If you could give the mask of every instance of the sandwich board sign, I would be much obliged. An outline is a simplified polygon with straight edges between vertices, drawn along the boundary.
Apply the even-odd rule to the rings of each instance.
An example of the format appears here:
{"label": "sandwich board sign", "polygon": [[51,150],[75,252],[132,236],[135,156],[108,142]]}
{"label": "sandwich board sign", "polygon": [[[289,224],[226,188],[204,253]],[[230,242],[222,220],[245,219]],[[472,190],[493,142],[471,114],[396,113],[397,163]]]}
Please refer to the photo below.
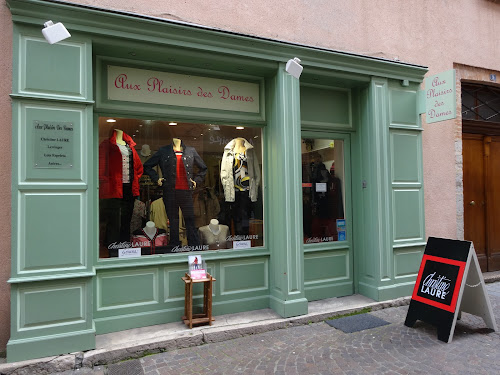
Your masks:
{"label": "sandwich board sign", "polygon": [[424,253],[414,289],[406,319],[404,324],[411,328],[417,320],[421,320],[437,327],[438,339],[448,343],[452,340],[456,322],[460,317],[460,312],[467,312],[482,317],[488,328],[497,331],[497,326],[493,315],[491,306],[474,248],[473,242],[429,237]]}

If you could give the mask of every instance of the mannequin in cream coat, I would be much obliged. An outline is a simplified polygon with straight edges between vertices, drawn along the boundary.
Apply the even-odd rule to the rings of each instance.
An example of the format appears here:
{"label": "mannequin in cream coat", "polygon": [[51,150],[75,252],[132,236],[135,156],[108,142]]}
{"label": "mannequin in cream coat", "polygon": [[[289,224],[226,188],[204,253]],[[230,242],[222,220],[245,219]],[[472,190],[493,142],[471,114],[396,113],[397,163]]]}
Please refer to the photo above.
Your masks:
{"label": "mannequin in cream coat", "polygon": [[235,235],[249,235],[250,218],[252,210],[252,203],[257,202],[259,184],[261,179],[261,174],[258,159],[253,146],[244,138],[239,137],[232,140],[225,146],[222,160],[220,173],[226,205],[226,222],[231,228],[234,223]]}

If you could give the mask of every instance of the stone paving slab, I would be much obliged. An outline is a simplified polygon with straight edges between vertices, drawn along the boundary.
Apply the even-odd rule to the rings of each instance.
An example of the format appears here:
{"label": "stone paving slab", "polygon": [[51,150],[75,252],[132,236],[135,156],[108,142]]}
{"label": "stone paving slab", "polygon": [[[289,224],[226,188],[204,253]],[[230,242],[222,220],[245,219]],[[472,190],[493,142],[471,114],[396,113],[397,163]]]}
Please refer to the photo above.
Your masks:
{"label": "stone paving slab", "polygon": [[[486,329],[482,319],[466,313],[462,314],[462,320],[457,323],[453,341],[449,344],[439,341],[435,327],[418,321],[413,329],[403,325],[409,306],[399,306],[369,313],[392,323],[385,326],[348,334],[330,327],[323,322],[293,327],[196,347],[176,350],[140,359],[145,375],[184,374],[288,374],[338,374],[343,375],[436,374],[459,375],[482,374],[500,375],[500,333]],[[500,285],[488,287],[496,319],[500,318]]]}

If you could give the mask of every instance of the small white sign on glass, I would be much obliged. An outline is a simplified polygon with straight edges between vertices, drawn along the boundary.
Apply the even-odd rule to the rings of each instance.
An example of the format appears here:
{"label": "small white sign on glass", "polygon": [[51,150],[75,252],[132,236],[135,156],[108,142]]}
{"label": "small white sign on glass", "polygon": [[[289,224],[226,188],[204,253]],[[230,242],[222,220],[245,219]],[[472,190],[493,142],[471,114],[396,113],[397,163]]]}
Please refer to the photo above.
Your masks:
{"label": "small white sign on glass", "polygon": [[318,183],[314,184],[316,185],[316,192],[320,193],[325,192],[326,194],[327,190],[327,183]]}
{"label": "small white sign on glass", "polygon": [[122,249],[119,249],[118,252],[118,257],[121,258],[130,258],[141,257],[141,248],[126,248]]}
{"label": "small white sign on glass", "polygon": [[233,249],[242,249],[251,248],[251,242],[250,240],[246,240],[244,241],[233,241]]}

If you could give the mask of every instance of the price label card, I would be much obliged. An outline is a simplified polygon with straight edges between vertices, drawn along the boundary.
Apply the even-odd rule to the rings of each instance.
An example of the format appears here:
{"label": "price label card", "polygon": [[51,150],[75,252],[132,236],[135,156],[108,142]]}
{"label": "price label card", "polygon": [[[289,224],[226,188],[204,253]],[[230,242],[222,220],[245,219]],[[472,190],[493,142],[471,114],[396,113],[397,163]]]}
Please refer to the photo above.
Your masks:
{"label": "price label card", "polygon": [[118,254],[119,258],[128,258],[141,257],[141,248],[127,248],[123,249],[119,249],[118,251]]}
{"label": "price label card", "polygon": [[245,241],[233,241],[233,248],[236,249],[241,249],[252,248],[250,239]]}
{"label": "price label card", "polygon": [[317,183],[315,184],[316,186],[316,192],[322,193],[323,192],[327,193],[327,183]]}

